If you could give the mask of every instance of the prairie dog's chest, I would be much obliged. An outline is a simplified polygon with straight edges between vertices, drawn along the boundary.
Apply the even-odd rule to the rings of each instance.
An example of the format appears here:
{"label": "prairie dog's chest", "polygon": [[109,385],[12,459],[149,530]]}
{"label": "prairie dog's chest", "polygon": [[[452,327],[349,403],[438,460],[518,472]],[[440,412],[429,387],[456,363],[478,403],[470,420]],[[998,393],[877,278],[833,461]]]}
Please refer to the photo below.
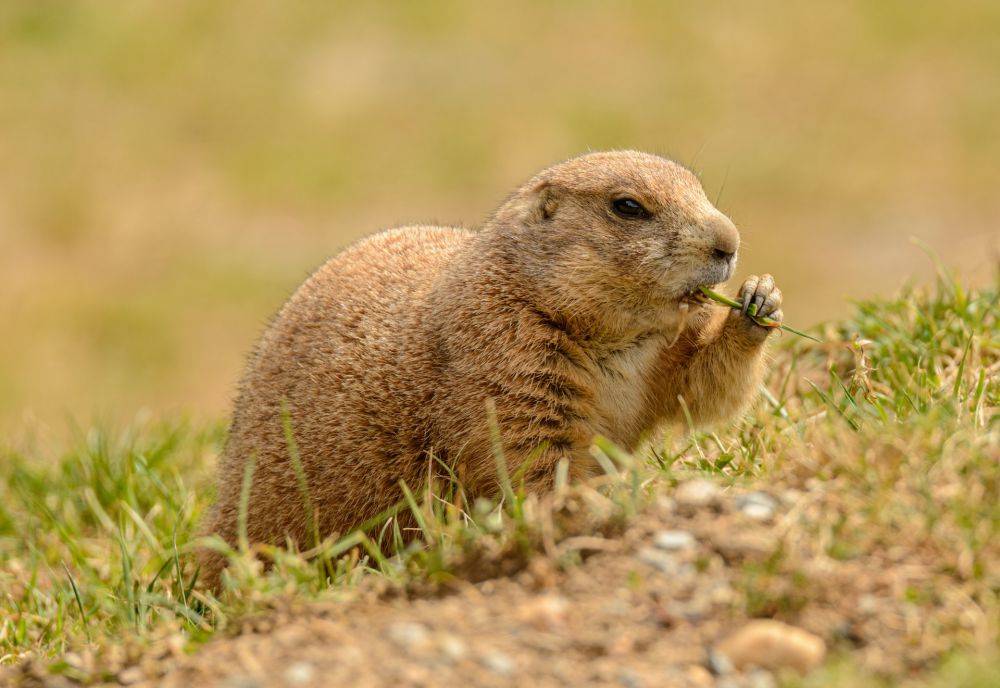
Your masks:
{"label": "prairie dog's chest", "polygon": [[596,400],[602,433],[620,443],[631,444],[641,432],[647,401],[648,380],[654,373],[658,358],[663,346],[663,337],[651,336],[631,346],[614,351],[601,358],[595,367],[596,387]]}

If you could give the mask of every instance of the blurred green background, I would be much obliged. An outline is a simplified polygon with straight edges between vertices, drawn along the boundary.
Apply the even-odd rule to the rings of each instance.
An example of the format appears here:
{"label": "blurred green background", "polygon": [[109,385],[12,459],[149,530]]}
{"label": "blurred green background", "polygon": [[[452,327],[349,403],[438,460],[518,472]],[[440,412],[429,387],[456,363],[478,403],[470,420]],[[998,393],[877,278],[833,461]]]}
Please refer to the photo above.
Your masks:
{"label": "blurred green background", "polygon": [[772,271],[786,294],[788,321],[803,327],[846,312],[847,299],[891,291],[905,278],[927,279],[930,263],[908,240],[918,236],[972,281],[987,278],[996,260],[1000,190],[1000,2],[675,3],[661,2],[223,2],[208,0],[3,0],[0,10],[0,426],[9,434],[65,425],[65,419],[125,419],[139,411],[223,416],[246,353],[266,320],[307,273],[347,242],[378,228],[417,221],[475,225],[519,182],[543,166],[589,149],[632,147],[666,154],[698,170],[707,192],[740,225],[744,240],[739,274]]}

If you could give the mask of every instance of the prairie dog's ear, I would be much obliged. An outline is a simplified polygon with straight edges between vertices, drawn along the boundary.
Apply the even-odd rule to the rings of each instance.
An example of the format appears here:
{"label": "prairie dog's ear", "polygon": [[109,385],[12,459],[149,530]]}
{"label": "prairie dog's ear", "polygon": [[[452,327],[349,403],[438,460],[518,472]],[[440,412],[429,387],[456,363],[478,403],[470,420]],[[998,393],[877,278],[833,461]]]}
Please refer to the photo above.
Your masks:
{"label": "prairie dog's ear", "polygon": [[529,208],[528,221],[542,221],[550,219],[555,213],[558,206],[558,200],[556,190],[552,184],[546,180],[542,180],[528,190]]}
{"label": "prairie dog's ear", "polygon": [[558,200],[556,190],[549,180],[534,180],[523,186],[510,196],[504,204],[497,210],[495,217],[497,221],[531,225],[548,220],[555,212],[558,205]]}

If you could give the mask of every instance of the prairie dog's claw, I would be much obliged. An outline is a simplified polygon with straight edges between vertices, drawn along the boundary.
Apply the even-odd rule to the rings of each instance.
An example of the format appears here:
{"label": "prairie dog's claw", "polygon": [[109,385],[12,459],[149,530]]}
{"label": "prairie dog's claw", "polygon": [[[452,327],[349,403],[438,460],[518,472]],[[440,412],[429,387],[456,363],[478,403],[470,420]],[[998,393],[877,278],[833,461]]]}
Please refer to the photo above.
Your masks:
{"label": "prairie dog's claw", "polygon": [[[780,322],[783,314],[781,310],[782,300],[782,294],[775,284],[774,278],[769,274],[759,275],[750,275],[744,282],[740,289],[738,299],[742,305],[742,313],[748,316],[754,323],[759,324],[753,319],[764,317]],[[767,329],[774,329],[773,326]]]}

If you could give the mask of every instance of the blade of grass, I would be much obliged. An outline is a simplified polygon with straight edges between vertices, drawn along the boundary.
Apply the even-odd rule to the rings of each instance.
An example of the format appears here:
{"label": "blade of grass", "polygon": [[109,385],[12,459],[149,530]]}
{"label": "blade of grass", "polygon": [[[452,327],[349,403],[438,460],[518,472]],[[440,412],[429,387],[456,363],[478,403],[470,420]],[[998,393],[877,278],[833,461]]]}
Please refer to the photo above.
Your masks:
{"label": "blade of grass", "polygon": [[819,395],[824,402],[838,413],[850,426],[856,432],[860,430],[860,426],[851,418],[844,411],[831,397],[818,386],[810,380],[805,380]]}
{"label": "blade of grass", "polygon": [[135,589],[134,591],[131,562],[131,557],[127,549],[123,529],[119,528],[118,539],[121,555],[122,580],[124,585],[127,598],[128,608],[128,616],[129,622],[133,624],[137,631],[139,626],[136,606]]}
{"label": "blade of grass", "polygon": [[685,400],[682,395],[678,395],[677,399],[685,418],[689,431],[691,439],[691,443],[694,447],[702,460],[706,460],[706,456],[697,438],[697,430],[691,414]]}
{"label": "blade of grass", "polygon": [[249,550],[249,542],[247,528],[249,501],[250,494],[256,462],[256,454],[252,453],[246,463],[242,480],[238,513],[237,517],[238,525],[238,536],[240,551],[245,552]]}
{"label": "blade of grass", "polygon": [[428,545],[432,544],[432,538],[423,512],[416,500],[413,494],[403,479],[400,479],[398,483],[404,495],[406,502],[416,521]]}
{"label": "blade of grass", "polygon": [[147,585],[147,592],[151,592],[155,586],[156,583],[161,577],[173,564],[172,557],[164,560],[159,568]]}
{"label": "blade of grass", "polygon": [[188,608],[188,600],[185,588],[183,574],[180,562],[179,553],[176,536],[176,522],[172,538],[172,556],[175,569],[176,582],[179,592],[181,603]]}
{"label": "blade of grass", "polygon": [[296,442],[292,430],[290,409],[286,401],[282,405],[282,423],[287,447],[297,481],[307,521],[307,528],[313,538],[313,546],[317,547],[321,544],[315,510],[311,496],[307,479]]}
{"label": "blade of grass", "polygon": [[592,449],[597,451],[590,452],[606,475],[613,478],[618,475],[618,470],[610,458],[606,454],[599,444],[595,442]]}
{"label": "blade of grass", "polygon": [[761,394],[770,405],[774,408],[774,412],[781,417],[786,420],[789,418],[788,413],[784,406],[767,388],[765,384],[761,383],[759,386],[759,390]]}
{"label": "blade of grass", "polygon": [[504,453],[495,404],[492,399],[488,399],[486,403],[487,416],[490,432],[492,448],[497,470],[498,478],[504,499],[512,510],[517,511],[517,500],[512,486],[512,482],[508,470],[507,461]]}
{"label": "blade of grass", "polygon": [[952,395],[957,399],[961,390],[961,386],[965,373],[967,361],[974,339],[974,335],[970,334],[968,341],[964,349],[957,371],[955,381],[953,386]]}
{"label": "blade of grass", "polygon": [[72,574],[64,562],[61,563],[67,576],[76,602],[77,607],[80,613],[85,632],[88,642],[92,642],[92,639],[89,624],[89,618],[84,609],[78,587]]}

